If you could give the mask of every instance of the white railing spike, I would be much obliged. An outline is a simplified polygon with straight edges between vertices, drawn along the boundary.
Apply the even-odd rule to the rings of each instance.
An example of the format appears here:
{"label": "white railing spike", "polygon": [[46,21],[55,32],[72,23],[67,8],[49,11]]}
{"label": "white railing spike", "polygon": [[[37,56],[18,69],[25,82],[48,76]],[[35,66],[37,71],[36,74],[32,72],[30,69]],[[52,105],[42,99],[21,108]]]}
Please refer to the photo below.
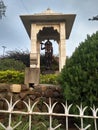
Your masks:
{"label": "white railing spike", "polygon": [[[12,95],[9,102],[6,98],[1,98],[0,102],[2,100],[4,100],[8,107],[8,109],[6,110],[0,110],[0,114],[2,113],[6,113],[6,116],[8,113],[8,126],[6,127],[5,128],[4,124],[0,123],[0,126],[5,130],[13,130],[17,128],[22,122],[22,121],[19,122],[14,126],[13,127],[11,126],[12,122],[12,118],[13,116],[11,115],[15,114],[24,115],[28,116],[29,130],[31,130],[32,124],[32,116],[35,115],[39,115],[48,116],[49,118],[49,128],[46,129],[51,130],[56,130],[59,126],[60,128],[61,124],[59,124],[53,128],[53,118],[54,120],[53,116],[65,117],[66,123],[66,130],[69,130],[68,125],[69,121],[69,117],[76,118],[76,117],[79,118],[80,122],[80,125],[75,124],[75,126],[76,126],[78,130],[87,130],[90,126],[91,128],[91,124],[90,123],[86,126],[84,128],[84,118],[87,119],[93,119],[94,123],[93,122],[94,126],[94,130],[97,130],[98,122],[98,108],[94,108],[96,107],[94,105],[92,109],[90,106],[90,110],[92,111],[92,115],[85,115],[86,109],[87,111],[88,106],[83,107],[82,102],[80,106],[76,105],[77,109],[78,107],[79,113],[80,114],[75,114],[75,113],[73,114],[69,112],[71,109],[73,104],[68,105],[68,104],[67,100],[66,103],[61,103],[62,107],[63,105],[64,113],[54,113],[54,109],[58,103],[59,102],[56,102],[52,103],[52,99],[50,97],[49,99],[49,103],[45,102],[41,102],[47,107],[48,111],[46,112],[34,111],[34,109],[39,101],[40,100],[33,102],[35,103],[32,103],[30,98],[28,98],[28,101],[23,101],[24,104],[27,109],[27,111],[26,112],[18,110],[16,111],[14,110],[16,105],[18,105],[18,103],[22,100],[18,100],[14,102],[12,101],[13,97]],[[46,127],[46,126],[42,121],[42,125]]]}

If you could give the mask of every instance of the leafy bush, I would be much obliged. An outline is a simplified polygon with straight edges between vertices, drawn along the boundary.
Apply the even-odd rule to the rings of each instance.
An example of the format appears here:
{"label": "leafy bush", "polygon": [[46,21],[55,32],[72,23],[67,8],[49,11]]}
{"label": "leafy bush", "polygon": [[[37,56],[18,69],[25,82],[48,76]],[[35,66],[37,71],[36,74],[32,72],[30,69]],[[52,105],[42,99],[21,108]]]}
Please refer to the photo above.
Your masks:
{"label": "leafy bush", "polygon": [[95,104],[98,106],[98,71],[98,32],[95,33],[97,34],[94,34],[91,36],[88,35],[86,40],[80,44],[78,48],[76,48],[76,49],[72,56],[68,59],[66,64],[62,70],[62,71],[59,78],[59,82],[61,85],[64,91],[63,90],[65,98],[65,99],[69,100],[72,104],[72,102],[79,103],[81,102],[85,104],[86,105],[90,106],[94,104]]}
{"label": "leafy bush", "polygon": [[3,58],[5,59],[0,59],[0,70],[16,70],[21,71],[25,69],[25,64],[24,66],[23,62],[13,59],[7,59]]}
{"label": "leafy bush", "polygon": [[56,74],[48,74],[44,75],[40,75],[40,83],[45,84],[58,84],[57,79],[58,75]]}
{"label": "leafy bush", "polygon": [[[24,83],[24,72],[16,71],[12,70],[14,71],[10,70],[5,70],[7,71],[0,71],[0,83],[22,83],[20,84]],[[58,84],[57,79],[58,75],[56,74],[49,74],[45,75],[40,75],[40,83],[45,84]]]}
{"label": "leafy bush", "polygon": [[24,73],[23,72],[15,71],[8,70],[6,71],[0,71],[0,83],[22,83],[20,84],[24,83]]}

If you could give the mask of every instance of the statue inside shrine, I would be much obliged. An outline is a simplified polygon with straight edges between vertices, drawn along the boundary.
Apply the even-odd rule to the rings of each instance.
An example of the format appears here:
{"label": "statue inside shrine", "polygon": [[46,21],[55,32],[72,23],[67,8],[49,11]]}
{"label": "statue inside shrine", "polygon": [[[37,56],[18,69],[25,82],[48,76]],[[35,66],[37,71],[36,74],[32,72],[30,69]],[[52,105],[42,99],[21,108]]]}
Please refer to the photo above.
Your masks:
{"label": "statue inside shrine", "polygon": [[[41,50],[44,50],[45,48],[45,61],[46,65],[45,65],[47,70],[50,69],[51,69],[52,61],[53,49],[52,44],[49,40],[49,38],[45,43],[41,43]],[[44,45],[44,46],[43,47],[43,45]]]}

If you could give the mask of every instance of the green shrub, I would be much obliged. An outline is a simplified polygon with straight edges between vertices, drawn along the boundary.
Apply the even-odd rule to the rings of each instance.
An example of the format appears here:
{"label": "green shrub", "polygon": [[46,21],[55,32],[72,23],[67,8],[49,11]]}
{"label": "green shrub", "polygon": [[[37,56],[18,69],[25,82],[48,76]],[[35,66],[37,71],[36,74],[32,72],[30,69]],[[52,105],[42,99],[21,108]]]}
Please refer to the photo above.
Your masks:
{"label": "green shrub", "polygon": [[91,36],[88,35],[86,40],[80,44],[78,48],[77,47],[75,51],[73,54],[66,62],[66,64],[62,70],[62,71],[59,78],[59,82],[62,88],[63,88],[63,92],[65,99],[66,99],[72,103],[72,102],[77,103],[81,102],[86,105],[91,106],[94,104],[97,106],[98,106],[98,32],[95,33],[97,34],[94,34]]}
{"label": "green shrub", "polygon": [[15,71],[7,70],[5,71],[0,71],[0,83],[22,83],[20,84],[24,83],[24,73],[23,72]]}
{"label": "green shrub", "polygon": [[[23,84],[24,82],[24,72],[17,71],[11,70],[7,70],[5,71],[0,71],[0,83],[18,83]],[[43,84],[58,84],[57,79],[58,75],[56,74],[48,74],[44,75],[40,75],[40,83]]]}
{"label": "green shrub", "polygon": [[40,78],[40,83],[45,84],[58,84],[57,79],[58,75],[56,74],[50,74],[42,75],[41,73]]}
{"label": "green shrub", "polygon": [[0,69],[1,71],[4,70],[2,71],[7,70],[14,70],[21,71],[25,69],[25,66],[22,61],[17,60],[13,59],[9,59],[3,58],[5,59],[0,59]]}

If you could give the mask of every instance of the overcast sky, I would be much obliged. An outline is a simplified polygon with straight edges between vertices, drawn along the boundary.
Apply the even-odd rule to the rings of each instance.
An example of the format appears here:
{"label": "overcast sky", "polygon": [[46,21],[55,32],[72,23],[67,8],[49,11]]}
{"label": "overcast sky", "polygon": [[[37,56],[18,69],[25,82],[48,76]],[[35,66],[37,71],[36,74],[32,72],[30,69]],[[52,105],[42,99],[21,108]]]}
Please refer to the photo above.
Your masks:
{"label": "overcast sky", "polygon": [[[98,0],[3,0],[6,6],[7,6],[6,13],[6,17],[3,17],[0,21],[0,55],[4,54],[3,53],[3,47],[1,46],[6,46],[5,53],[10,50],[16,50],[14,49],[25,50],[30,50],[30,40],[26,31],[19,16],[22,15],[28,14],[28,15],[36,13],[39,13],[44,11],[48,8],[49,8],[58,13],[71,14],[76,14],[76,18],[73,26],[72,31],[69,38],[66,42],[66,52],[67,56],[71,56],[75,49],[79,44],[80,43],[86,39],[87,34],[91,34],[90,35],[94,33],[98,30],[98,21],[89,21],[88,19],[93,17],[94,16],[98,15]],[[57,54],[58,53],[57,49],[55,49],[53,54]],[[56,45],[55,42],[54,45]]]}

